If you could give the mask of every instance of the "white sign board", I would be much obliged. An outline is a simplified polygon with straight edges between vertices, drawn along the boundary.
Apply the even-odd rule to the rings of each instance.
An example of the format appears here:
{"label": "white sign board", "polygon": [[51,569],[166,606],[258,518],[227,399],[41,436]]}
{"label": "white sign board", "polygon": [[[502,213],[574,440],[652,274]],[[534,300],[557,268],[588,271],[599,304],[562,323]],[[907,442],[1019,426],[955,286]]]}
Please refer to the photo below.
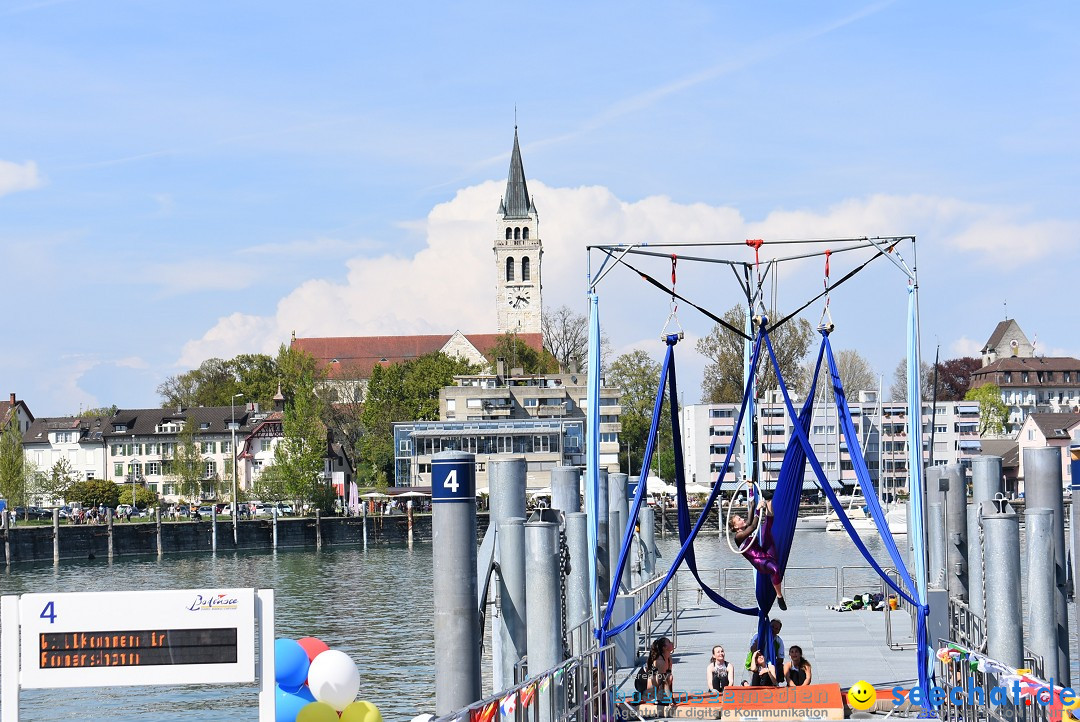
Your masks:
{"label": "white sign board", "polygon": [[20,679],[22,688],[49,688],[130,685],[220,683],[249,683],[255,681],[255,594],[253,589],[202,589],[137,592],[26,594],[19,598],[20,648]]}

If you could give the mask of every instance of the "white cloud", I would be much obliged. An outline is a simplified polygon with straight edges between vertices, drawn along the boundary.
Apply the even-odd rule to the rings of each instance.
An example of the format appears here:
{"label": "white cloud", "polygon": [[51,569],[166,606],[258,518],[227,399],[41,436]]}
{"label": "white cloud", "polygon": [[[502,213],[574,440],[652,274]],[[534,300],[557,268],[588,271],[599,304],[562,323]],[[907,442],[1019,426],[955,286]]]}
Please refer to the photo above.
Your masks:
{"label": "white cloud", "polygon": [[965,336],[961,336],[950,343],[949,348],[952,357],[972,357],[979,358],[981,355],[981,351],[983,344]]}
{"label": "white cloud", "polygon": [[[949,198],[877,195],[844,201],[824,210],[776,210],[760,221],[747,221],[737,208],[681,204],[661,195],[627,203],[603,187],[553,188],[530,179],[540,214],[539,236],[544,243],[543,282],[545,307],[565,305],[586,312],[586,245],[627,243],[646,244],[732,241],[734,245],[720,249],[723,257],[752,263],[755,253],[740,241],[747,238],[843,238],[911,233],[920,237],[920,261],[929,275],[973,261],[994,261],[1002,249],[994,243],[973,244],[968,240],[1007,216],[1019,238],[1070,225],[1053,221],[1022,222],[1019,212],[971,204]],[[505,184],[492,181],[458,191],[454,198],[435,207],[422,223],[409,223],[427,238],[421,250],[412,256],[355,257],[347,261],[344,281],[310,280],[298,286],[263,316],[234,313],[220,319],[203,337],[186,343],[178,363],[192,368],[210,356],[227,357],[250,351],[272,352],[294,332],[299,336],[488,332],[496,330],[495,272],[493,251],[495,211]],[[878,260],[873,280],[861,289],[855,283],[834,293],[834,315],[840,303],[848,329],[854,330],[857,314],[864,338],[878,331],[864,325],[886,325],[890,345],[874,363],[888,366],[903,355],[904,278],[886,262]],[[669,312],[669,298],[622,268],[617,268],[602,281],[601,313],[615,349],[630,346],[629,339],[657,339]],[[731,270],[721,265],[694,264],[686,260],[678,265],[679,292],[718,315],[740,301],[741,295]],[[793,264],[782,277],[780,305],[789,309],[821,290],[822,261],[814,260]],[[670,277],[670,259],[634,257],[631,263],[666,284]],[[707,334],[710,323],[683,303],[679,317],[690,336]],[[835,254],[832,260],[834,280],[872,254]],[[773,245],[762,249],[762,258],[801,253],[806,247]],[[934,332],[957,339],[967,329],[960,327]],[[680,256],[705,255],[704,249],[679,248]],[[594,251],[591,272],[597,273],[602,257]],[[1045,251],[1024,251],[1030,261]],[[686,394],[697,391],[690,382],[686,384]],[[655,249],[665,257],[672,249]],[[962,338],[953,345],[974,343]],[[886,298],[884,288],[897,291]]]}
{"label": "white cloud", "polygon": [[0,160],[0,196],[24,190],[30,190],[38,187],[43,183],[38,171],[37,164],[31,160],[21,164],[8,161]]}

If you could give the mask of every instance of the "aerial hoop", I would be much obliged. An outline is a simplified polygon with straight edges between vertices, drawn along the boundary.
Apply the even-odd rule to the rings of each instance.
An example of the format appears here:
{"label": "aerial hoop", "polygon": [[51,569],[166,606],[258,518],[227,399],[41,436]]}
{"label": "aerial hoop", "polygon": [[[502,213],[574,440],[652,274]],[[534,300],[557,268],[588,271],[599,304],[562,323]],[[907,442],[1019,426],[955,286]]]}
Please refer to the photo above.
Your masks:
{"label": "aerial hoop", "polygon": [[750,534],[738,548],[733,542],[733,537],[730,526],[737,499],[742,488],[746,487],[747,500],[746,507],[746,516],[748,523],[751,517],[755,514],[761,515],[765,509],[765,505],[757,502],[762,498],[760,489],[756,483],[749,479],[744,479],[736,487],[728,504],[728,509],[724,527],[726,539],[730,549],[737,554],[743,554],[751,547],[755,540],[756,534]]}

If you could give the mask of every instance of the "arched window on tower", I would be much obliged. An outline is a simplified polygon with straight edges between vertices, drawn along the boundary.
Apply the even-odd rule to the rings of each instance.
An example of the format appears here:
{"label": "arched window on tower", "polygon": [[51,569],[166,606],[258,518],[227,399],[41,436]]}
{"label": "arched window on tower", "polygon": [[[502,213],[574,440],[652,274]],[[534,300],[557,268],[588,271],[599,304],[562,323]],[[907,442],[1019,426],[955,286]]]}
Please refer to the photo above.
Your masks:
{"label": "arched window on tower", "polygon": [[506,281],[515,281],[514,268],[514,261],[513,257],[508,257],[506,261]]}
{"label": "arched window on tower", "polygon": [[522,259],[521,272],[521,277],[522,281],[530,281],[530,260],[527,256]]}
{"label": "arched window on tower", "polygon": [[509,227],[507,227],[505,233],[505,239],[507,240],[511,240],[512,236],[512,229]]}
{"label": "arched window on tower", "polygon": [[518,227],[514,229],[514,239],[516,240],[521,238],[521,229],[522,228]]}
{"label": "arched window on tower", "polygon": [[524,239],[529,239],[529,230],[528,226],[523,228],[522,237]]}

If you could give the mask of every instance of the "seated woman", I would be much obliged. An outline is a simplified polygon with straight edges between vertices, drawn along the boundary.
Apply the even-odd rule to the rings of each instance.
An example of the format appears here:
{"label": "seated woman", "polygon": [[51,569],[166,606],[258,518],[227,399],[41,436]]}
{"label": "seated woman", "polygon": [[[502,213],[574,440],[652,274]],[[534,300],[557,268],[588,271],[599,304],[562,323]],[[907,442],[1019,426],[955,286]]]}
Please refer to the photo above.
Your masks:
{"label": "seated woman", "polygon": [[759,650],[754,652],[751,668],[751,677],[750,686],[756,687],[761,686],[777,686],[777,681],[776,674],[773,666],[767,663],[762,652]]}
{"label": "seated woman", "polygon": [[653,642],[650,648],[645,666],[639,671],[635,680],[635,686],[638,693],[637,698],[640,702],[655,703],[666,700],[670,700],[673,689],[673,679],[671,654],[674,649],[674,645],[667,637],[661,637]]}
{"label": "seated woman", "polygon": [[707,675],[707,689],[714,691],[722,695],[726,687],[734,683],[734,665],[726,660],[724,648],[720,645],[715,645],[712,650],[712,657],[706,671]]}
{"label": "seated woman", "polygon": [[781,610],[786,610],[787,606],[782,591],[782,574],[779,568],[775,546],[771,533],[773,515],[770,501],[765,501],[763,531],[760,538],[756,535],[760,517],[755,514],[751,522],[739,515],[732,516],[729,526],[734,535],[736,545],[741,548],[746,540],[753,535],[753,539],[742,554],[758,572],[769,576],[776,593],[777,603]]}
{"label": "seated woman", "polygon": [[800,686],[812,684],[812,667],[809,661],[803,655],[802,648],[796,645],[792,645],[788,651],[790,659],[784,663],[784,678],[787,682],[788,686]]}

